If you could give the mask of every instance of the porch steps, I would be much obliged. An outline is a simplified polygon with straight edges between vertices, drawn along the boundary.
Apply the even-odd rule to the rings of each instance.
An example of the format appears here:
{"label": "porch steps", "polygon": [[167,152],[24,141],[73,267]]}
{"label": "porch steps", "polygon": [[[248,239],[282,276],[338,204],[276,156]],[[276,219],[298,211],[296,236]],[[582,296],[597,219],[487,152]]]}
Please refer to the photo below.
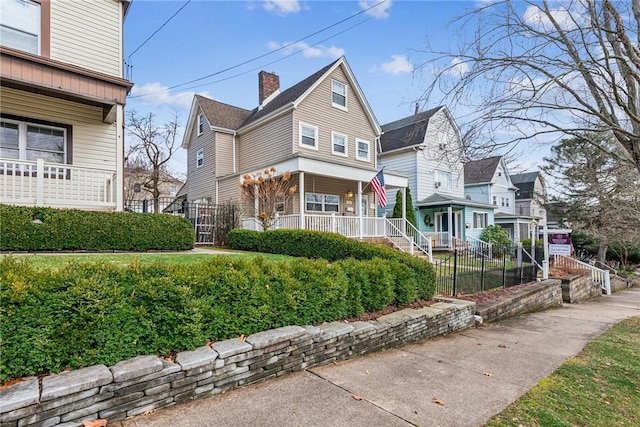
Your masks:
{"label": "porch steps", "polygon": [[[371,243],[379,244],[397,250],[408,253],[410,252],[409,246],[405,240],[400,238],[393,238],[378,237],[374,238],[364,238],[361,240]],[[413,255],[424,260],[428,261],[429,258],[418,246],[414,245]]]}

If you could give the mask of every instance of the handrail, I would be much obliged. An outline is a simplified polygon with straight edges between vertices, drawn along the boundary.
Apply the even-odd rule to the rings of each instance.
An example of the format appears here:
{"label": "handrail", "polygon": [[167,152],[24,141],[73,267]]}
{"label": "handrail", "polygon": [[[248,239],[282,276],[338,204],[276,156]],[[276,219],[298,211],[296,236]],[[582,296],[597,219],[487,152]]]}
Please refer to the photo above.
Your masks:
{"label": "handrail", "polygon": [[[391,235],[391,233],[386,233],[387,237],[400,237],[405,240],[409,243],[409,253],[413,255],[414,247],[414,242],[412,238],[408,236],[404,233],[394,224],[385,217],[384,220],[387,227],[391,227],[391,231],[395,231],[397,235]],[[394,246],[403,251],[405,250],[397,244],[392,238],[390,240]]]}
{"label": "handrail", "polygon": [[408,227],[408,233],[413,233],[415,234],[414,238],[416,245],[421,251],[427,255],[430,262],[433,262],[432,242],[430,238],[427,237],[419,230],[412,224],[408,221],[406,221],[406,227]]}
{"label": "handrail", "polygon": [[554,265],[573,268],[579,268],[589,270],[592,278],[595,282],[600,284],[603,291],[605,291],[606,295],[611,295],[610,276],[609,270],[602,270],[590,264],[577,260],[577,259],[561,255],[554,255]]}
{"label": "handrail", "polygon": [[471,244],[471,246],[475,248],[479,248],[479,251],[484,255],[486,252],[486,256],[490,259],[492,258],[492,243],[484,241],[480,239],[475,238],[471,236],[466,236],[467,241]]}

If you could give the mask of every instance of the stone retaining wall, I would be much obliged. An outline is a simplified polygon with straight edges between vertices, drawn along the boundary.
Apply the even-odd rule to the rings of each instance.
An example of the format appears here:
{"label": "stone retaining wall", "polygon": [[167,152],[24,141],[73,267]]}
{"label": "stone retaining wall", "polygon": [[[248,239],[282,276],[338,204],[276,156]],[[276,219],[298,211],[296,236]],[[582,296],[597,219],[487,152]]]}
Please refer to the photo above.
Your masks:
{"label": "stone retaining wall", "polygon": [[483,322],[492,322],[530,312],[539,311],[549,308],[556,307],[562,307],[562,297],[561,280],[549,279],[509,294],[507,294],[485,303],[478,304],[476,314],[482,317]]}
{"label": "stone retaining wall", "polygon": [[616,292],[630,288],[634,286],[640,286],[640,279],[629,278],[617,275],[612,274],[610,277],[611,292]]}
{"label": "stone retaining wall", "polygon": [[346,323],[335,322],[318,326],[289,326],[250,335],[244,340],[232,339],[176,354],[175,363],[152,356],[141,356],[121,362],[109,368],[103,365],[95,366],[36,379],[29,379],[0,390],[0,427],[47,426],[80,426],[83,420],[104,419],[115,421],[139,415],[145,412],[191,399],[213,395],[248,384],[318,365],[348,359],[360,355],[469,328],[474,325],[475,303],[444,298],[432,306],[420,309],[405,309],[379,318],[375,321]]}
{"label": "stone retaining wall", "polygon": [[578,303],[593,298],[602,296],[602,290],[599,284],[592,280],[590,272],[582,275],[571,275],[559,278],[562,282],[562,297],[564,302],[571,303]]}

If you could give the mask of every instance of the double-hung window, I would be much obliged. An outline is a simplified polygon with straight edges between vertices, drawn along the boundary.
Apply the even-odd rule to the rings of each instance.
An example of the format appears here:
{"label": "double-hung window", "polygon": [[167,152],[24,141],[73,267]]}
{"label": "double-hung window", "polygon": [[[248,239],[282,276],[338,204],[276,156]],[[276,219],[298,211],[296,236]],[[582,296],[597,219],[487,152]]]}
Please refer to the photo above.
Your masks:
{"label": "double-hung window", "polygon": [[32,123],[25,121],[2,118],[0,121],[0,157],[11,159],[33,161],[41,159],[48,163],[58,163],[63,164],[67,162],[67,149],[68,127]]}
{"label": "double-hung window", "polygon": [[204,153],[203,149],[201,149],[197,151],[196,160],[196,164],[197,168],[199,168],[203,166],[204,162]]}
{"label": "double-hung window", "polygon": [[198,136],[202,134],[204,132],[205,122],[204,116],[201,112],[198,116],[198,125],[197,123],[198,129],[197,134]]}
{"label": "double-hung window", "polygon": [[306,211],[327,212],[339,212],[339,196],[337,195],[322,194],[316,193],[306,193]]}
{"label": "double-hung window", "polygon": [[473,215],[473,228],[478,229],[483,229],[487,226],[488,218],[488,214],[486,213],[474,212]]}
{"label": "double-hung window", "polygon": [[309,148],[318,149],[318,128],[314,126],[308,125],[301,122],[299,128],[299,145],[305,147]]}
{"label": "double-hung window", "polygon": [[332,132],[332,154],[343,156],[348,156],[347,149],[347,135],[342,134],[334,132]]}
{"label": "double-hung window", "polygon": [[0,43],[5,46],[33,54],[40,55],[41,37],[41,4],[28,0],[1,0],[0,5]]}
{"label": "double-hung window", "polygon": [[365,140],[360,139],[356,139],[356,158],[359,160],[366,161],[370,161],[370,142]]}
{"label": "double-hung window", "polygon": [[343,83],[336,80],[332,80],[332,105],[335,107],[346,110],[347,108],[347,86]]}

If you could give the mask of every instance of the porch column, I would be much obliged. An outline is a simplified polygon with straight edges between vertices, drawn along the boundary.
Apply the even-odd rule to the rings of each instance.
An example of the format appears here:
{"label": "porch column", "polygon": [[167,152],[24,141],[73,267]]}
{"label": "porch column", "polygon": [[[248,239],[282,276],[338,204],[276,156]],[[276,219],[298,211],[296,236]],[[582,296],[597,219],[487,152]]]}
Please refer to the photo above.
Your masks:
{"label": "porch column", "polygon": [[448,206],[447,214],[448,216],[448,238],[450,249],[453,249],[454,245],[453,244],[453,221],[452,206]]}
{"label": "porch column", "polygon": [[116,159],[116,182],[111,185],[115,185],[115,200],[116,204],[115,211],[123,211],[124,187],[124,128],[125,124],[124,113],[124,109],[122,105],[118,104],[116,107],[116,150],[117,154]]}
{"label": "porch column", "polygon": [[305,210],[305,199],[304,176],[304,172],[300,171],[299,174],[299,182],[298,186],[299,190],[299,229],[305,229],[305,220],[304,216]]}
{"label": "porch column", "polygon": [[357,210],[359,221],[359,237],[362,238],[363,236],[363,223],[362,202],[362,182],[358,180],[357,187],[358,192],[357,197]]}
{"label": "porch column", "polygon": [[406,207],[407,209],[406,200],[406,195],[407,187],[403,187],[402,192],[402,216],[401,214],[402,222],[402,231],[406,236],[406,220],[407,222],[406,213]]}

